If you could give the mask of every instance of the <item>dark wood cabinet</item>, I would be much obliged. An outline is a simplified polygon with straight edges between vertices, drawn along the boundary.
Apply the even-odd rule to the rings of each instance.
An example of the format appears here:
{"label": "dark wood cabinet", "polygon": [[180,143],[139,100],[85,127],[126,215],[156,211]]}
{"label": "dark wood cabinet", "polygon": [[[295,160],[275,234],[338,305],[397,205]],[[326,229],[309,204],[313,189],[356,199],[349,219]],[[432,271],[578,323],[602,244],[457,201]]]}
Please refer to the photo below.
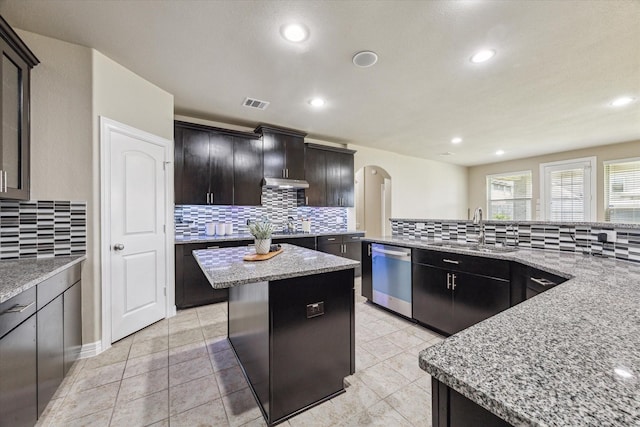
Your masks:
{"label": "dark wood cabinet", "polygon": [[[352,234],[320,236],[317,239],[317,250],[321,252],[329,253],[334,255],[359,261],[361,261],[361,239],[364,235],[364,233],[356,233]],[[355,267],[355,274],[357,278],[361,275],[361,266]]]}
{"label": "dark wood cabinet", "polygon": [[369,300],[373,300],[372,261],[371,242],[363,241],[361,244],[361,295]]}
{"label": "dark wood cabinet", "polygon": [[79,281],[64,292],[63,302],[64,348],[64,376],[68,373],[74,362],[79,358],[82,345],[81,299],[81,282]]}
{"label": "dark wood cabinet", "polygon": [[0,67],[0,96],[1,100],[0,111],[0,198],[26,200],[30,199],[30,70],[40,62],[2,17],[0,17],[0,49],[2,60]]}
{"label": "dark wood cabinet", "polygon": [[305,190],[306,196],[306,204],[310,206],[325,206],[329,207],[354,206],[354,163],[353,156],[356,151],[314,144],[306,144],[305,171],[305,178],[309,184],[309,188]]}
{"label": "dark wood cabinet", "polygon": [[[413,317],[420,322],[446,334],[454,334],[511,307],[511,291],[509,279],[509,263],[506,261],[434,251],[414,250],[412,270],[413,279]],[[427,261],[438,266],[426,264]],[[482,264],[485,270],[480,270]]]}
{"label": "dark wood cabinet", "polygon": [[175,204],[218,205],[260,205],[262,172],[262,143],[257,135],[177,121],[175,121]]}
{"label": "dark wood cabinet", "polygon": [[262,135],[264,163],[264,177],[275,178],[283,178],[303,180],[305,175],[305,155],[304,138],[306,134],[291,130],[275,128],[262,125],[256,128],[255,132]]}
{"label": "dark wood cabinet", "polygon": [[316,250],[316,237],[293,237],[291,238],[273,238],[271,243],[275,244],[286,243],[303,247],[314,250]]}
{"label": "dark wood cabinet", "polygon": [[38,365],[37,369],[38,387],[38,416],[40,416],[59,385],[64,377],[64,335],[63,312],[63,295],[60,295],[40,309],[37,314],[37,355]]}

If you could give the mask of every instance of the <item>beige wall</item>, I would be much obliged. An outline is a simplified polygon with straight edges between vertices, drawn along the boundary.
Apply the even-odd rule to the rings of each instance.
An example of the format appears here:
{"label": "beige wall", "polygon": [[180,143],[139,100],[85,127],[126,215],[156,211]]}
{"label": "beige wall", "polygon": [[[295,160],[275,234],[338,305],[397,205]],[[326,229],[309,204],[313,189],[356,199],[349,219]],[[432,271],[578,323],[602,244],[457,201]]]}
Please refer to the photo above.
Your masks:
{"label": "beige wall", "polygon": [[436,161],[416,158],[385,151],[349,144],[349,148],[357,151],[354,157],[355,171],[365,166],[374,165],[382,167],[390,175],[392,188],[391,218],[467,219],[466,205],[467,201],[467,168]]}
{"label": "beige wall", "polygon": [[501,173],[531,170],[533,186],[533,211],[535,216],[536,201],[540,196],[540,176],[539,167],[541,163],[567,160],[595,156],[597,164],[596,195],[597,216],[596,221],[604,222],[604,174],[603,161],[640,157],[640,141],[629,142],[563,152],[542,156],[470,167],[468,176],[469,182],[468,186],[469,190],[468,207],[472,209],[479,206],[485,208],[487,204],[486,199],[486,175]]}

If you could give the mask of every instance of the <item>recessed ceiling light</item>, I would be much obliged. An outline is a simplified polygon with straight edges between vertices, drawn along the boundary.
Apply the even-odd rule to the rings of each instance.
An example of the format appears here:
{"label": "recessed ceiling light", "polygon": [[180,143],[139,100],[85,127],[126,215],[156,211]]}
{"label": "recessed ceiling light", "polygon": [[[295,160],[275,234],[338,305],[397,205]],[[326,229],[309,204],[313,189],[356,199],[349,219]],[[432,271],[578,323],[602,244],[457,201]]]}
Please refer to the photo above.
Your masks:
{"label": "recessed ceiling light", "polygon": [[309,35],[309,31],[304,25],[300,24],[289,24],[281,27],[281,35],[287,40],[293,42],[299,42],[303,41],[307,39]]}
{"label": "recessed ceiling light", "polygon": [[325,100],[321,98],[314,98],[309,101],[309,104],[315,107],[321,107],[325,105]]}
{"label": "recessed ceiling light", "polygon": [[634,97],[627,96],[624,96],[617,98],[610,103],[611,106],[616,107],[620,107],[628,105],[635,101]]}
{"label": "recessed ceiling light", "polygon": [[470,58],[471,62],[476,63],[481,63],[486,61],[490,59],[495,56],[496,52],[495,50],[491,49],[487,49],[485,50],[481,50],[476,53]]}
{"label": "recessed ceiling light", "polygon": [[505,152],[504,150],[497,150],[495,154],[499,156],[500,156],[506,153]]}
{"label": "recessed ceiling light", "polygon": [[378,60],[378,56],[375,52],[369,51],[362,51],[355,54],[352,59],[354,65],[365,68],[366,67],[370,67],[374,65]]}
{"label": "recessed ceiling light", "polygon": [[451,139],[451,143],[456,144],[458,144],[462,142],[462,138],[458,137],[455,137]]}

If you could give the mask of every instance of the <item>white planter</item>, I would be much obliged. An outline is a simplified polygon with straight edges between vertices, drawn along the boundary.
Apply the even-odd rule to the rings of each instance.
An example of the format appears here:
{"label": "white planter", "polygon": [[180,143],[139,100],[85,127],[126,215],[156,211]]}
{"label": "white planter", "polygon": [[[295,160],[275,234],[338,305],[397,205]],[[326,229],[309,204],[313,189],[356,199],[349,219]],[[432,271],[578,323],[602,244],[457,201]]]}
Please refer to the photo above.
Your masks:
{"label": "white planter", "polygon": [[265,254],[269,253],[271,244],[271,238],[267,239],[255,239],[255,249],[257,254]]}

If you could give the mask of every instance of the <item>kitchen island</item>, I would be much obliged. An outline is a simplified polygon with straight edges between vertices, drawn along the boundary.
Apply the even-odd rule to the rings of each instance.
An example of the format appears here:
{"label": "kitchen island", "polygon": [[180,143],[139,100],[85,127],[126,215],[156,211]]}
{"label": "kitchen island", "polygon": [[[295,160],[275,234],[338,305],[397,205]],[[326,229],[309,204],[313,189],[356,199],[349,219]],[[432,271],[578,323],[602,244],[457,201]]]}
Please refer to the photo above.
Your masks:
{"label": "kitchen island", "polygon": [[284,243],[282,253],[267,261],[251,262],[243,261],[243,257],[254,249],[239,247],[193,251],[194,256],[214,289],[229,288],[228,317],[228,338],[268,425],[275,425],[303,411],[344,392],[343,379],[355,371],[354,270],[360,263],[351,260]]}

